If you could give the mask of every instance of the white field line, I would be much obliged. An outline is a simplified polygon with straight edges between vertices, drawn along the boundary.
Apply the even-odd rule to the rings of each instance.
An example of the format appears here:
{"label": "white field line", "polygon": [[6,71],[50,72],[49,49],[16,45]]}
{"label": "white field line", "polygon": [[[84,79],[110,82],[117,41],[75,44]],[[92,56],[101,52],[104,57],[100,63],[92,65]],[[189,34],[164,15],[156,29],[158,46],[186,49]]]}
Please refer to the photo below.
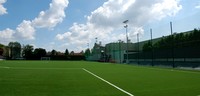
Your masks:
{"label": "white field line", "polygon": [[11,67],[1,66],[0,67],[1,68],[9,69]]}
{"label": "white field line", "polygon": [[11,69],[21,69],[34,70],[44,70],[42,69],[47,70],[77,70],[75,69],[80,70],[83,68],[34,68],[20,67],[12,67],[0,66],[0,68]]}
{"label": "white field line", "polygon": [[76,69],[80,70],[82,68],[30,68],[18,67],[14,67],[12,68],[11,66],[11,69],[23,69],[36,70],[44,70],[42,69],[47,70],[76,70]]}
{"label": "white field line", "polygon": [[90,74],[103,81],[108,84],[121,91],[124,93],[125,93],[130,96],[134,96],[134,95],[128,92],[117,86],[104,79],[93,73],[84,68],[82,68],[83,70]]}
{"label": "white field line", "polygon": [[171,69],[173,68],[169,69],[165,68],[158,68],[154,67],[156,68],[152,67],[140,67],[143,68],[154,70],[168,71],[180,72],[185,73],[189,73],[200,74],[200,72],[198,71],[194,72],[196,71],[184,70]]}

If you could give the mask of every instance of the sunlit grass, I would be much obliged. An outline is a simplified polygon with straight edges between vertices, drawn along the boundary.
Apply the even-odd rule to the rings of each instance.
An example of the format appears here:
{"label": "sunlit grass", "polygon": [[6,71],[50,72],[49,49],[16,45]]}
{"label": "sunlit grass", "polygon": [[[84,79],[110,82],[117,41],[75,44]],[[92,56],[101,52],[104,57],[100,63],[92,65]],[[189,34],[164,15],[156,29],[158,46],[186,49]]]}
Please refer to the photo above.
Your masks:
{"label": "sunlit grass", "polygon": [[131,93],[136,96],[195,96],[200,95],[200,82],[200,72],[195,72],[179,70],[165,69],[149,67],[136,66],[121,64],[100,63],[96,62],[74,61],[0,61],[0,96],[126,96],[128,95],[120,91],[115,88],[82,70],[84,68],[103,78],[108,81],[125,90]]}

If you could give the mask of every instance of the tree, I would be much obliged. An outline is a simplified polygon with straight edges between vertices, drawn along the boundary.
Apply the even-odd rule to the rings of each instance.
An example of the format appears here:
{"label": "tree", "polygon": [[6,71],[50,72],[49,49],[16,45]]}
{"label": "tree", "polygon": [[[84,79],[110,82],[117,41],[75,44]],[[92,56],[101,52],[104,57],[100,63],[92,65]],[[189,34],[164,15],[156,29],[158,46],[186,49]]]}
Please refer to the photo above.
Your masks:
{"label": "tree", "polygon": [[0,44],[0,56],[3,55],[4,50],[3,49],[4,45]]}
{"label": "tree", "polygon": [[74,55],[74,51],[72,51],[71,50],[70,55]]}
{"label": "tree", "polygon": [[10,49],[11,54],[10,55],[11,59],[15,59],[20,57],[21,53],[21,44],[18,42],[10,42],[8,45],[8,46]]}
{"label": "tree", "polygon": [[88,50],[87,48],[84,55],[87,57],[90,56],[91,53],[89,47]]}
{"label": "tree", "polygon": [[200,40],[199,36],[200,38],[200,33],[198,29],[194,28],[196,29],[194,29],[192,35],[193,33],[193,40],[197,40],[195,41],[199,40]]}
{"label": "tree", "polygon": [[83,49],[80,53],[83,54],[84,54],[84,53]]}
{"label": "tree", "polygon": [[0,56],[4,55],[3,54],[3,48],[0,48]]}
{"label": "tree", "polygon": [[151,51],[152,50],[152,46],[151,41],[149,41],[143,45],[143,51]]}
{"label": "tree", "polygon": [[65,56],[68,56],[69,54],[69,52],[67,48],[65,51]]}
{"label": "tree", "polygon": [[182,33],[178,33],[180,34],[176,34],[174,37],[174,46],[175,48],[182,47],[183,47],[183,41],[184,43],[186,39],[184,34]]}
{"label": "tree", "polygon": [[3,47],[4,47],[4,45],[0,43],[0,48]]}
{"label": "tree", "polygon": [[51,52],[51,56],[55,56],[57,53],[57,51],[53,49]]}
{"label": "tree", "polygon": [[42,57],[46,56],[46,50],[42,48],[37,48],[34,50],[34,54],[36,59],[40,59]]}
{"label": "tree", "polygon": [[33,57],[33,53],[34,47],[31,45],[25,45],[23,48],[23,52],[22,53],[24,58],[29,59],[31,59]]}
{"label": "tree", "polygon": [[174,38],[173,40],[174,36],[174,33],[173,35],[165,36],[164,36],[158,41],[154,44],[153,45],[155,49],[167,49],[172,48],[172,44],[174,43]]}

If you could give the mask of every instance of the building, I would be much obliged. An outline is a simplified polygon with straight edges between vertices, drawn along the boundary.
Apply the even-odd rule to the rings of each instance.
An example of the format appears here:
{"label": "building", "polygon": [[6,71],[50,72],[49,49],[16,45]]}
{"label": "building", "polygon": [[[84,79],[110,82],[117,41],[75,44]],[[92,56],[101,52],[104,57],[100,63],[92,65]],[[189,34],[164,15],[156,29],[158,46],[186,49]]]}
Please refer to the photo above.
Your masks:
{"label": "building", "polygon": [[[127,47],[127,43],[125,43],[121,41],[120,42],[116,42],[110,43],[105,45],[105,47],[101,45],[101,41],[99,44],[95,43],[93,48],[92,48],[90,56],[88,56],[87,60],[95,61],[108,62],[118,63],[122,63],[126,62],[126,57],[127,59],[126,55],[128,51],[128,54],[130,54],[137,51],[135,48],[136,48],[134,44],[134,43],[129,42]],[[128,46],[128,50],[127,52],[127,48]]]}
{"label": "building", "polygon": [[6,59],[9,55],[9,47],[5,46],[1,44],[0,45],[0,59]]}
{"label": "building", "polygon": [[131,53],[136,51],[134,44],[134,43],[129,42],[128,44],[121,41],[119,42],[117,42],[106,44],[105,49],[105,53],[110,57],[110,61],[112,62],[121,63],[125,63],[126,61],[127,56],[126,58],[127,52],[129,53],[127,54],[131,54]]}
{"label": "building", "polygon": [[102,45],[100,41],[99,44],[95,43],[93,48],[92,48],[90,56],[88,56],[87,60],[96,61],[104,60],[103,59],[105,55],[105,47],[103,46]]}

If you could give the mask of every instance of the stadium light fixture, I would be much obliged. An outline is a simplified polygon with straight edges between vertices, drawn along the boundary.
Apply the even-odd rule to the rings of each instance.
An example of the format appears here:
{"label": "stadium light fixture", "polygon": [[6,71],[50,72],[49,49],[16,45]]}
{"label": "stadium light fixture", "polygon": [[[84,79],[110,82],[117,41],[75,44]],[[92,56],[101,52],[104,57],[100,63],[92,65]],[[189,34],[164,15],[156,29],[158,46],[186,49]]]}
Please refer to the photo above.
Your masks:
{"label": "stadium light fixture", "polygon": [[128,29],[127,31],[128,27],[128,24],[127,24],[129,20],[126,20],[122,22],[126,25],[124,27],[126,30],[126,35],[127,43],[126,50],[127,58],[126,63],[129,63],[128,54]]}

